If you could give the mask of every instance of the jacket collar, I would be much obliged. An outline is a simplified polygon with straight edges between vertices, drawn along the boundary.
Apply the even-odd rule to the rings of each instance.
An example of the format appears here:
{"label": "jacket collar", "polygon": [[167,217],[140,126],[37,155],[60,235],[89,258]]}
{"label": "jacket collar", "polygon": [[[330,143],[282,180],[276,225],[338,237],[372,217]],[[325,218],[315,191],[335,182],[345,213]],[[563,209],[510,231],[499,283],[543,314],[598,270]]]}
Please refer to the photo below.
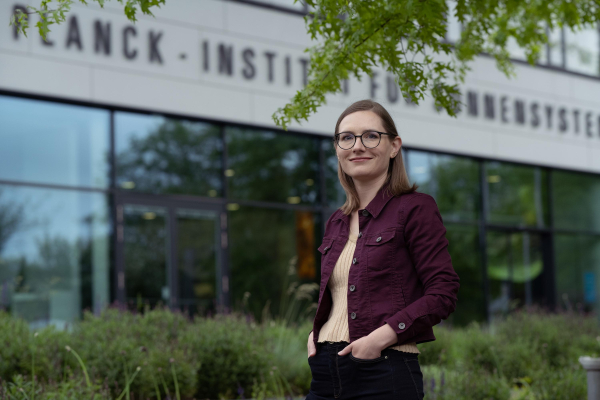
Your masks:
{"label": "jacket collar", "polygon": [[[383,185],[378,191],[374,198],[371,201],[365,208],[373,217],[376,219],[390,199],[394,197],[388,189],[387,191],[388,185]],[[339,208],[336,212],[337,212],[337,216],[334,217],[334,221],[335,220],[343,219],[347,224],[350,217],[343,213]]]}

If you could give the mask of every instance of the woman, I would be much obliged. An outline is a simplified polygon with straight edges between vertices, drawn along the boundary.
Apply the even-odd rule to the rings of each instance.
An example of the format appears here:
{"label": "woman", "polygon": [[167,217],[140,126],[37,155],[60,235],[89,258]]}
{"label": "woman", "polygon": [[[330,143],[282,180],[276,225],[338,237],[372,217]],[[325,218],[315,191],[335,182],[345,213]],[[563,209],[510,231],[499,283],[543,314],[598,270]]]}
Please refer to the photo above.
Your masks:
{"label": "woman", "polygon": [[307,400],[342,399],[420,399],[424,397],[422,373],[420,369],[416,344],[435,340],[432,327],[454,311],[459,287],[459,278],[452,266],[441,216],[432,196],[416,192],[416,185],[410,186],[400,151],[402,141],[388,112],[379,104],[370,100],[353,103],[340,115],[335,128],[334,143],[338,160],[338,176],[346,194],[346,203],[327,220],[323,241],[319,249],[321,253],[321,284],[317,311],[307,345],[312,381]]}

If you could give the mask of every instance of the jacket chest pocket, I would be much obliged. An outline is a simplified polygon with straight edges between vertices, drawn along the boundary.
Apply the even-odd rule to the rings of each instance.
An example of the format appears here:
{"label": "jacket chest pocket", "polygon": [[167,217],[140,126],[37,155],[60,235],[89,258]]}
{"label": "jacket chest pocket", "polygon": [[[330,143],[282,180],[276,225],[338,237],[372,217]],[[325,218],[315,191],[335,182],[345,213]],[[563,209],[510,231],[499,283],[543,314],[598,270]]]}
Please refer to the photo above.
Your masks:
{"label": "jacket chest pocket", "polygon": [[318,250],[321,254],[321,270],[322,274],[330,258],[334,242],[334,238],[326,238],[328,237],[324,238],[322,244],[319,246]]}
{"label": "jacket chest pocket", "polygon": [[371,269],[380,270],[387,268],[393,263],[393,258],[394,250],[400,238],[400,234],[397,235],[395,227],[376,233],[368,238],[365,244],[365,249],[367,256],[368,267]]}

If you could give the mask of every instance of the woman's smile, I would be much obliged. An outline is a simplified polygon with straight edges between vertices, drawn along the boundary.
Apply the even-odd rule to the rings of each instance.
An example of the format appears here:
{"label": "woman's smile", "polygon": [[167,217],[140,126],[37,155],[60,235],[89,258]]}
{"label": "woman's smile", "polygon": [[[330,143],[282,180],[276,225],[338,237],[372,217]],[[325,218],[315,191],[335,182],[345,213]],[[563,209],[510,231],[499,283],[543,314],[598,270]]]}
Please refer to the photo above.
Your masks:
{"label": "woman's smile", "polygon": [[369,160],[372,158],[366,157],[357,157],[353,158],[350,158],[349,161],[354,162],[364,162]]}

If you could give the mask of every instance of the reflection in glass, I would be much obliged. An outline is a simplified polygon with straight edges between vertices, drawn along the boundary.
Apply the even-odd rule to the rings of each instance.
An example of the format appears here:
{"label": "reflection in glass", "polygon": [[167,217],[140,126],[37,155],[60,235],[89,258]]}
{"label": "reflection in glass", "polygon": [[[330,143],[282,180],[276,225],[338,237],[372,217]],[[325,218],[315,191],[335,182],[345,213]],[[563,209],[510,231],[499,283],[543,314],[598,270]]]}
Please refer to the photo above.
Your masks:
{"label": "reflection in glass", "polygon": [[564,67],[564,63],[562,51],[562,33],[561,28],[557,27],[553,30],[547,29],[546,33],[548,37],[548,42],[547,46],[542,47],[539,63],[542,64],[551,65],[557,67]]}
{"label": "reflection in glass", "polygon": [[418,191],[429,194],[434,197],[444,219],[450,221],[474,221],[478,219],[479,185],[478,173],[479,169],[477,162],[469,158],[435,154],[421,151],[409,150],[408,155],[408,164],[409,180],[419,186]]}
{"label": "reflection in glass", "polygon": [[488,222],[518,226],[523,225],[542,227],[546,225],[548,210],[547,198],[546,171],[538,167],[529,167],[497,162],[485,162],[489,202],[486,206],[488,210]]}
{"label": "reflection in glass", "polygon": [[78,106],[59,104],[42,101],[0,96],[0,172],[0,179],[40,183],[103,188],[108,187],[109,156],[109,130],[110,120],[108,111]]}
{"label": "reflection in glass", "polygon": [[8,309],[13,315],[26,319],[34,327],[52,324],[61,327],[78,319],[83,308],[98,312],[109,303],[109,281],[108,208],[105,195],[97,193],[5,186],[0,186],[0,308]]}
{"label": "reflection in glass", "polygon": [[247,129],[228,127],[226,131],[229,164],[226,170],[228,181],[229,197],[236,199],[281,202],[292,204],[307,203],[311,204],[319,201],[318,195],[319,155],[318,147],[320,139],[309,137],[277,133],[270,131]]}
{"label": "reflection in glass", "polygon": [[566,66],[568,70],[595,76],[600,76],[600,33],[597,26],[593,26],[574,33],[569,28],[565,28],[565,40]]}
{"label": "reflection in glass", "polygon": [[568,310],[579,309],[586,311],[598,310],[600,300],[598,291],[600,274],[600,236],[582,235],[569,235],[557,234],[555,238],[556,276],[557,303],[559,308]]}
{"label": "reflection in glass", "polygon": [[478,231],[477,227],[464,226],[451,224],[445,224],[447,230],[446,237],[449,242],[448,250],[451,255],[453,267],[460,278],[460,289],[458,295],[458,299],[459,305],[449,319],[453,325],[465,325],[472,321],[484,321],[486,317],[485,303],[481,262],[481,255],[479,250]]}
{"label": "reflection in glass", "polygon": [[177,255],[179,274],[179,305],[191,315],[199,314],[204,315],[209,312],[214,312],[216,308],[217,296],[217,271],[220,264],[218,248],[220,231],[218,229],[218,213],[200,210],[190,210],[178,209],[176,213],[177,219]]}
{"label": "reflection in glass", "polygon": [[117,186],[121,188],[153,193],[186,194],[214,197],[222,195],[221,167],[222,163],[222,144],[219,126],[206,123],[166,118],[166,117],[117,112],[115,116],[116,136],[116,164]]}
{"label": "reflection in glass", "polygon": [[298,301],[292,311],[289,306],[294,297],[287,290],[303,283],[317,282],[320,275],[316,253],[316,249],[319,245],[317,230],[320,223],[312,213],[305,211],[296,211],[241,207],[236,211],[229,211],[230,231],[229,236],[231,268],[231,296],[233,307],[246,309],[258,319],[262,318],[265,306],[273,316],[282,315],[289,311],[294,319],[295,313],[300,313],[309,300]]}
{"label": "reflection in glass", "polygon": [[488,263],[487,272],[490,289],[490,297],[489,312],[491,317],[499,316],[519,307],[542,303],[544,299],[544,294],[542,278],[543,270],[543,265],[541,245],[541,239],[539,235],[527,232],[511,233],[489,231],[487,235],[487,251]]}
{"label": "reflection in glass", "polygon": [[331,139],[327,138],[320,141],[323,148],[325,161],[324,170],[324,175],[327,201],[329,208],[336,209],[343,205],[346,199],[345,193],[339,181],[338,174],[338,160],[336,156],[335,145]]}
{"label": "reflection in glass", "polygon": [[167,213],[164,208],[129,204],[124,206],[123,212],[124,228],[124,253],[125,275],[125,287],[128,306],[133,309],[142,309],[146,303],[152,307],[158,304],[169,304],[170,295],[169,290],[167,257],[168,245]]}
{"label": "reflection in glass", "polygon": [[554,227],[561,229],[575,229],[600,232],[600,177],[593,175],[561,171],[552,171],[552,186],[554,221]]}

